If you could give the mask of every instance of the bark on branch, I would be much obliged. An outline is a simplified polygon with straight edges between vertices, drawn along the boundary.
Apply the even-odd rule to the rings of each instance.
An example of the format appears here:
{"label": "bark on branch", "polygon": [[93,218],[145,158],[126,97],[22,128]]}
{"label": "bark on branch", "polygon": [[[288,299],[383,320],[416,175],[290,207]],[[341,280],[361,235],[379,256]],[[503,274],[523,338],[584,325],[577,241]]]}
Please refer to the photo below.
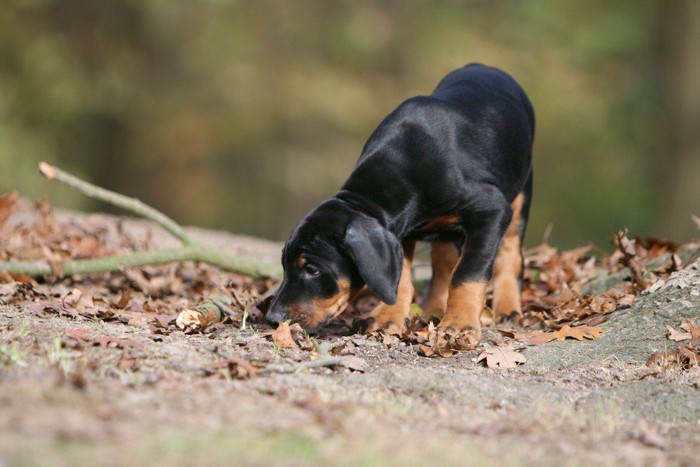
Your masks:
{"label": "bark on branch", "polygon": [[0,261],[0,272],[7,272],[20,275],[38,276],[45,275],[70,275],[120,271],[129,268],[183,261],[198,261],[207,263],[223,269],[255,277],[265,276],[276,278],[281,277],[281,270],[279,266],[261,262],[231,254],[216,248],[209,247],[193,238],[179,225],[164,214],[134,198],[130,198],[83,181],[43,161],[39,166],[39,170],[47,179],[60,181],[90,197],[118,207],[155,222],[183,243],[180,247],[136,252],[89,259],[72,259],[55,262],[42,260],[20,261]]}

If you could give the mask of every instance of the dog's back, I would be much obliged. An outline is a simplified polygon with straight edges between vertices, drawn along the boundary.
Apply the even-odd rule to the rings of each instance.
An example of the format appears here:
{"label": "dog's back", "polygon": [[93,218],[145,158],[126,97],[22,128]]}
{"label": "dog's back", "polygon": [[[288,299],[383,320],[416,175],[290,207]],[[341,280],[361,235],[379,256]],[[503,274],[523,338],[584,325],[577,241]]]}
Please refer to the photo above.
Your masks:
{"label": "dog's back", "polygon": [[[350,193],[359,194],[380,205],[384,213],[389,213],[389,222],[399,235],[403,235],[432,215],[434,208],[473,204],[485,187],[497,187],[510,203],[521,191],[529,178],[534,127],[534,112],[526,95],[514,79],[496,68],[473,64],[454,71],[445,77],[430,96],[420,96],[408,99],[384,119],[366,143],[357,165],[338,196],[346,199]],[[406,209],[408,199],[415,208],[409,215]]]}
{"label": "dog's back", "polygon": [[443,78],[432,93],[432,97],[454,104],[464,109],[475,108],[475,104],[487,101],[498,100],[498,96],[512,99],[522,106],[531,134],[534,135],[535,129],[535,113],[527,96],[518,83],[507,73],[496,68],[476,63],[472,63],[452,72]]}
{"label": "dog's back", "polygon": [[532,136],[534,136],[535,121],[534,110],[525,92],[515,80],[508,74],[499,69],[480,64],[469,64],[452,72],[442,79],[432,94],[432,97],[451,103],[466,111],[471,115],[478,113],[480,104],[487,103],[492,104],[503,99],[511,99],[522,107],[523,113]]}

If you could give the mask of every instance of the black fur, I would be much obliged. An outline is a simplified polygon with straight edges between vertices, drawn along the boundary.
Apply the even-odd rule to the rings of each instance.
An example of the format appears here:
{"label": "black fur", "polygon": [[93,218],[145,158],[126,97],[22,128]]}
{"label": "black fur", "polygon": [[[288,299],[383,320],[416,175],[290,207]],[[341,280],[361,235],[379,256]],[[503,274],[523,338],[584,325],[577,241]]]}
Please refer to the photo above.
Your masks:
{"label": "black fur", "polygon": [[[345,278],[355,290],[365,284],[384,302],[395,302],[402,262],[401,241],[411,238],[423,240],[454,240],[463,245],[463,254],[453,276],[454,285],[473,280],[487,280],[492,276],[494,259],[513,213],[510,204],[521,191],[525,195],[521,236],[525,229],[532,188],[531,152],[535,125],[533,109],[526,95],[513,78],[498,69],[473,63],[447,75],[431,95],[411,98],[386,117],[367,141],[356,166],[339,193],[313,210],[302,220],[286,243],[282,261],[286,276],[267,315],[268,322],[278,322],[288,318],[290,305],[333,296],[338,290],[338,279]],[[453,216],[458,222],[433,225],[430,220],[440,216]],[[307,259],[306,265],[299,267],[297,260],[302,253]]]}

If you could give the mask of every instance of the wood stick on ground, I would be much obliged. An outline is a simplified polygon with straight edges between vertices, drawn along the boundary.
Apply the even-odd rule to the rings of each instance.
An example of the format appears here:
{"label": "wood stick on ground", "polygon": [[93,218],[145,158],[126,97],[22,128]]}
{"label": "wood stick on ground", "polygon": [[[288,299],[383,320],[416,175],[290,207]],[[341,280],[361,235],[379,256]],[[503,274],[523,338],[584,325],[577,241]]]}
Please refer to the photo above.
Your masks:
{"label": "wood stick on ground", "polygon": [[175,237],[179,239],[184,245],[188,245],[196,243],[184,230],[181,226],[164,214],[145,204],[138,199],[128,197],[118,193],[99,187],[67,173],[56,167],[42,161],[39,165],[40,172],[49,180],[57,180],[79,191],[89,197],[112,205],[133,213],[138,216],[152,221],[158,224]]}
{"label": "wood stick on ground", "polygon": [[21,275],[39,276],[46,275],[59,275],[63,276],[104,272],[113,272],[129,268],[183,261],[198,261],[207,263],[223,269],[255,277],[265,276],[275,278],[281,277],[281,267],[234,255],[219,249],[210,247],[194,239],[179,225],[162,213],[134,198],[130,198],[83,181],[43,161],[39,166],[41,173],[50,180],[56,180],[66,184],[89,197],[108,203],[155,222],[183,243],[180,247],[137,252],[115,255],[99,258],[73,259],[56,262],[42,260],[20,261],[0,261],[0,271]]}
{"label": "wood stick on ground", "polygon": [[210,298],[196,306],[181,311],[176,319],[176,325],[181,329],[187,332],[192,332],[203,331],[211,324],[220,322],[228,315],[230,316],[233,312],[229,307],[233,305],[232,300],[224,296],[216,296]]}
{"label": "wood stick on ground", "polygon": [[[364,372],[367,368],[367,363],[364,359],[354,356],[336,356],[332,357],[323,357],[313,360],[287,364],[275,364],[260,368],[255,372],[259,375],[277,373],[287,374],[309,369],[324,367],[334,367],[339,366],[356,371]],[[219,350],[217,347],[207,349],[219,357],[229,361],[235,361],[235,357]]]}
{"label": "wood stick on ground", "polygon": [[358,357],[348,356],[343,356],[339,357],[324,357],[314,360],[290,364],[284,365],[270,365],[259,370],[257,374],[278,373],[294,373],[302,370],[315,368],[340,366],[358,371],[364,371],[366,367],[366,362],[362,359]]}

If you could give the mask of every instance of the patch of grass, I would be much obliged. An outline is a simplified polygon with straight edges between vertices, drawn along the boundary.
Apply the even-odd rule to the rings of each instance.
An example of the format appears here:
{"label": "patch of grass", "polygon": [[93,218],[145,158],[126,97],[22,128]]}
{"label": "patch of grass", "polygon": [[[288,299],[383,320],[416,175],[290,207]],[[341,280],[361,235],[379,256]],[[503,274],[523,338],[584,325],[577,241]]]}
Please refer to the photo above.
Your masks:
{"label": "patch of grass", "polygon": [[[6,458],[12,466],[146,465],[179,466],[202,465],[276,465],[295,466],[318,465],[341,466],[389,466],[393,465],[414,466],[426,465],[463,466],[493,465],[501,456],[487,455],[476,450],[470,442],[460,445],[437,439],[426,440],[422,443],[404,443],[396,439],[390,440],[356,434],[351,436],[321,434],[311,429],[291,432],[230,431],[162,434],[119,443],[98,443],[64,439],[48,443],[26,442],[14,447],[14,454]],[[509,465],[521,464],[511,456],[506,456],[502,459]]]}
{"label": "patch of grass", "polygon": [[282,352],[282,349],[275,343],[273,343],[273,348],[269,351],[273,354],[277,356],[280,356]]}
{"label": "patch of grass", "polygon": [[262,465],[270,463],[274,465],[307,465],[321,460],[318,444],[308,435],[293,433],[278,433],[254,435],[223,432],[209,434],[205,433],[187,434],[179,433],[164,437],[150,437],[128,443],[129,449],[109,443],[94,443],[75,440],[58,440],[51,443],[30,443],[17,450],[16,456],[8,458],[12,466],[101,465],[242,465]]}
{"label": "patch of grass", "polygon": [[63,348],[61,337],[56,337],[50,344],[46,344],[45,347],[47,357],[50,364],[57,367],[65,374],[70,373],[73,369],[73,364],[72,359],[68,351]]}
{"label": "patch of grass", "polygon": [[22,368],[27,366],[22,353],[17,346],[0,345],[0,365],[11,366],[16,366]]}

